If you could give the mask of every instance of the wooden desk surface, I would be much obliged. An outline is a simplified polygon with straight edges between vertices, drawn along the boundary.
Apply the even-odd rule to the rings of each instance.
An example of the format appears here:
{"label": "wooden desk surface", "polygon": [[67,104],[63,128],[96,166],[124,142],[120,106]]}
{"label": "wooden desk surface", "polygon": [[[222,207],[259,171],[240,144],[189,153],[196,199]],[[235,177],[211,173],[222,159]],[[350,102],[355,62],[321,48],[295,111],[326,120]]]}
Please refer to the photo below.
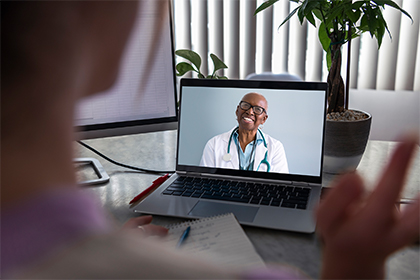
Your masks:
{"label": "wooden desk surface", "polygon": [[[176,131],[166,131],[153,133],[88,140],[83,141],[114,160],[130,165],[149,169],[173,171],[175,167],[176,147]],[[304,234],[244,226],[244,230],[261,256],[267,263],[288,264],[298,268],[312,278],[317,278],[320,270],[321,256],[321,244],[315,234]],[[138,194],[149,186],[159,176],[136,172],[113,164],[75,143],[76,157],[93,157],[100,161],[110,177],[110,181],[106,184],[84,187],[87,191],[96,195],[112,219],[121,224],[138,215],[129,209],[129,201]],[[373,189],[372,183],[379,176],[382,168],[386,163],[395,144],[394,142],[376,141],[369,141],[367,148],[358,169],[367,182],[367,189]],[[388,260],[387,279],[420,279],[420,249],[417,244],[397,253]],[[403,194],[404,198],[414,198],[420,191],[420,153],[418,151]],[[165,225],[186,220],[181,218],[176,218],[157,216],[153,219],[153,224]],[[327,186],[334,179],[334,175],[324,174],[323,185]],[[90,176],[85,171],[82,176]]]}

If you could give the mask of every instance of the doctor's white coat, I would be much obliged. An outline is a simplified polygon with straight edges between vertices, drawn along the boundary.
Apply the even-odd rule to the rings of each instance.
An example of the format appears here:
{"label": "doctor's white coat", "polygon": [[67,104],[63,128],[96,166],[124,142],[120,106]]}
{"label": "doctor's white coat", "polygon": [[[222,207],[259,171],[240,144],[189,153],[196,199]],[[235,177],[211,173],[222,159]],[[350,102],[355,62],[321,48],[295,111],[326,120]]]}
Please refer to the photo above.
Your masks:
{"label": "doctor's white coat", "polygon": [[[203,151],[203,154],[200,163],[201,166],[222,168],[239,169],[239,160],[236,145],[233,139],[230,144],[230,148],[231,160],[227,162],[223,160],[223,157],[227,152],[230,135],[234,129],[219,135],[215,136],[208,141]],[[261,162],[264,158],[264,157],[267,150],[267,160],[270,164],[270,172],[289,173],[285,151],[282,143],[266,134],[263,134],[267,144],[267,148],[262,143],[256,147],[254,165],[253,170],[267,172],[267,165]]]}

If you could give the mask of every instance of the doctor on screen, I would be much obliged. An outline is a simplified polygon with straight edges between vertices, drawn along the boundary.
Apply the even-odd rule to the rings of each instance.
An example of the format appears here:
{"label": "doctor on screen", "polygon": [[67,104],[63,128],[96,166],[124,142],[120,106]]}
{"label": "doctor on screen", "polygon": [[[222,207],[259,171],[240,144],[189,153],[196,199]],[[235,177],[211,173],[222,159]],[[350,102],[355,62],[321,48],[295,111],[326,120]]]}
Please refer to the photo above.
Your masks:
{"label": "doctor on screen", "polygon": [[237,107],[236,112],[238,126],[229,131],[211,138],[207,143],[204,149],[200,164],[201,166],[245,170],[270,172],[289,173],[285,151],[281,142],[262,132],[260,128],[266,121],[268,117],[267,113],[268,105],[267,101],[264,96],[258,93],[253,92],[245,95],[242,99]]}

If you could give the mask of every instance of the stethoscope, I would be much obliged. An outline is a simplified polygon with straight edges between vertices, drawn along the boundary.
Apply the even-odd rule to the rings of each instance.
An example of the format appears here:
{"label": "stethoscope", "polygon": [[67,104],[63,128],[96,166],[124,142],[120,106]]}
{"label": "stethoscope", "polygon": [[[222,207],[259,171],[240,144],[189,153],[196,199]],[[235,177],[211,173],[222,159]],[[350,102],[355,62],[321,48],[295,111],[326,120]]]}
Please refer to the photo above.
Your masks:
{"label": "stethoscope", "polygon": [[[230,135],[228,143],[227,152],[227,153],[223,155],[222,159],[226,162],[227,162],[231,161],[232,157],[232,156],[230,153],[230,147],[233,135],[234,135],[234,133],[238,131],[238,127],[236,127],[232,132]],[[261,161],[256,171],[258,171],[262,163],[267,165],[267,172],[269,172],[271,167],[267,159],[267,150],[266,151],[264,157]],[[258,131],[262,137],[265,148],[267,149],[267,145],[265,138],[263,134],[259,128]]]}

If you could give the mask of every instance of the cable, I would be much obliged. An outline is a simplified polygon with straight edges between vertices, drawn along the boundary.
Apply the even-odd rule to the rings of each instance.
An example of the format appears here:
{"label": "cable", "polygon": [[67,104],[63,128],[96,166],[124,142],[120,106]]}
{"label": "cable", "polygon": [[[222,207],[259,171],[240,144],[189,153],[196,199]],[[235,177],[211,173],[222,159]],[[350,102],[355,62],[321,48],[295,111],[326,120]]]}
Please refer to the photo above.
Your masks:
{"label": "cable", "polygon": [[174,173],[176,171],[169,171],[153,170],[136,167],[124,164],[116,161],[110,158],[98,151],[92,147],[81,141],[77,141],[79,144],[95,153],[108,161],[114,164],[122,167],[139,171],[147,173],[158,174]]}

